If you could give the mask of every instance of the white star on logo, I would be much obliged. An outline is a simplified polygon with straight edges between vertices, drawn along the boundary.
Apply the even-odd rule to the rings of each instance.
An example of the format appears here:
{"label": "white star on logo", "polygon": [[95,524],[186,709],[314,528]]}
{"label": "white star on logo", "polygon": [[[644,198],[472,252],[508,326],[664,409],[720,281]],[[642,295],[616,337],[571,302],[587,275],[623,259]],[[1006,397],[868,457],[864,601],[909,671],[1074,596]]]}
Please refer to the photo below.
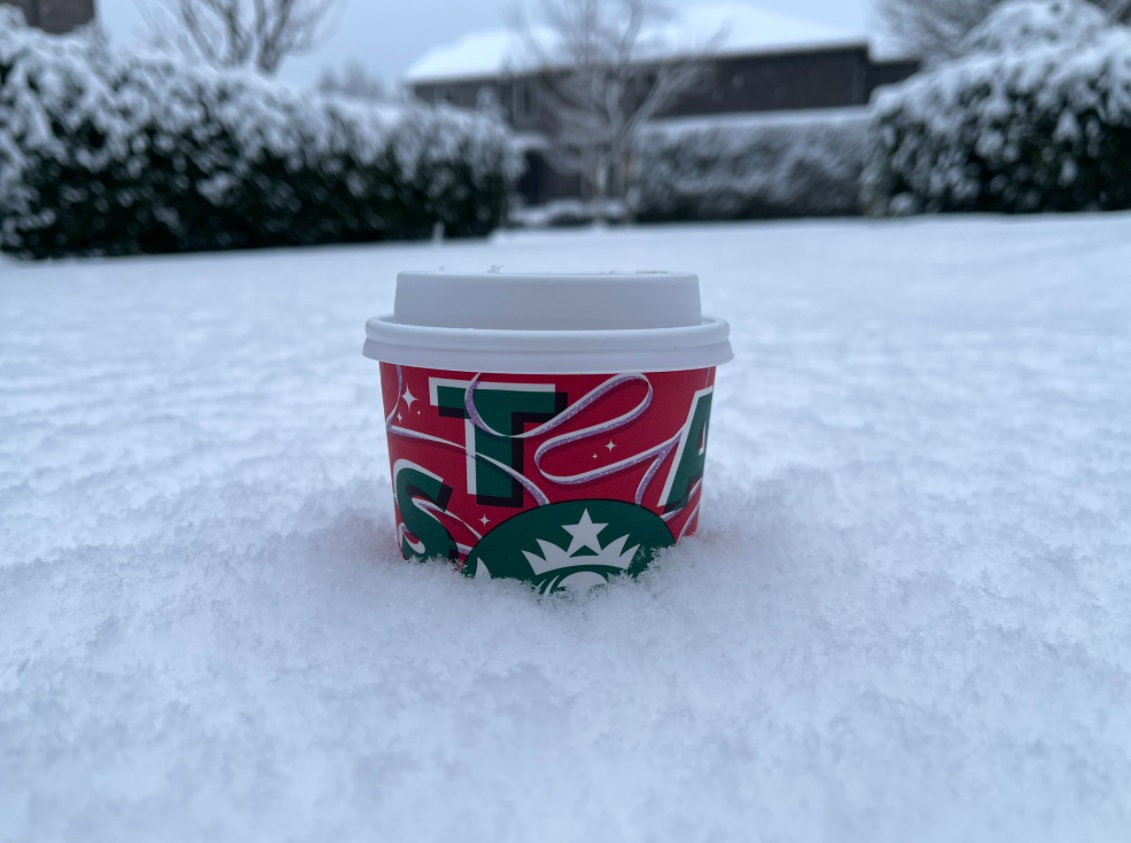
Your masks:
{"label": "white star on logo", "polygon": [[579,522],[575,525],[562,525],[565,530],[571,534],[572,539],[566,555],[571,556],[582,547],[590,548],[594,553],[600,554],[603,550],[597,537],[600,532],[606,527],[608,523],[594,523],[591,519],[587,509],[585,509]]}
{"label": "white star on logo", "polygon": [[410,389],[406,389],[406,390],[403,396],[403,399],[410,410],[413,403],[418,399],[414,396],[412,394]]}
{"label": "white star on logo", "polygon": [[485,528],[490,519],[485,515],[483,515],[479,520]]}
{"label": "white star on logo", "polygon": [[608,444],[604,446],[611,454],[611,452],[616,446],[615,444],[611,439]]}

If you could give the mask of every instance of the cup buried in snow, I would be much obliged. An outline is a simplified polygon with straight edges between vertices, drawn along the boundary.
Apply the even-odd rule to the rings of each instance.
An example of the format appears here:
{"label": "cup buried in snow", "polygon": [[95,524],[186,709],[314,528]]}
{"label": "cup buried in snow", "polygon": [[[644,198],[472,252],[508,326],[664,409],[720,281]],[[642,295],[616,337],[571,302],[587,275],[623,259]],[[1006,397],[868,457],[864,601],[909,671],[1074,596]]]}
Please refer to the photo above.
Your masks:
{"label": "cup buried in snow", "polygon": [[587,588],[620,574],[636,575],[647,567],[657,551],[694,532],[698,522],[715,367],[732,358],[726,321],[702,316],[697,276],[661,273],[574,275],[403,273],[398,276],[394,314],[368,320],[364,355],[379,361],[400,548],[406,559],[447,558],[469,577],[524,579],[541,592]]}

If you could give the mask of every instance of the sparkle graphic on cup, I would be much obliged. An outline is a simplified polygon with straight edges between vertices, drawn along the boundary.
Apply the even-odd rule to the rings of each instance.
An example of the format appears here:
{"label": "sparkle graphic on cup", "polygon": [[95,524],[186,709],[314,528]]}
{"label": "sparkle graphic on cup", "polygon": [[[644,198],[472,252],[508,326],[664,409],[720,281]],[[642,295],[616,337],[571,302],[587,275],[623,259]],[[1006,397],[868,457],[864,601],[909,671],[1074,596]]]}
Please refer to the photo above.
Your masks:
{"label": "sparkle graphic on cup", "polygon": [[380,361],[398,540],[406,559],[446,558],[472,578],[521,578],[542,592],[591,587],[619,574],[635,575],[646,568],[656,551],[693,532],[697,527],[716,365],[732,358],[725,321],[701,317],[696,276],[657,273],[606,275],[400,274],[394,315],[369,320],[364,355]]}

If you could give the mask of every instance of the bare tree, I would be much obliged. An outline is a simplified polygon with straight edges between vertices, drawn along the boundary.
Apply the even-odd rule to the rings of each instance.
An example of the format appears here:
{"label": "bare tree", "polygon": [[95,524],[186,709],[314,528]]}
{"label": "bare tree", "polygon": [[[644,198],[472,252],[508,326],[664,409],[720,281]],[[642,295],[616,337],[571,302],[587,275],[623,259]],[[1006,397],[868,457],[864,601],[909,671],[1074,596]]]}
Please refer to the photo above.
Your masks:
{"label": "bare tree", "polygon": [[377,102],[389,100],[392,96],[381,79],[371,73],[364,64],[356,60],[345,62],[340,74],[331,67],[324,68],[317,83],[317,88],[320,92],[362,101]]}
{"label": "bare tree", "polygon": [[643,125],[705,79],[710,69],[709,55],[716,49],[720,34],[704,44],[679,47],[665,27],[673,18],[660,0],[537,0],[535,15],[516,13],[515,27],[538,80],[538,94],[547,111],[552,144],[549,161],[558,170],[581,173],[592,188],[598,216],[602,215],[608,197],[624,199],[633,145]]}
{"label": "bare tree", "polygon": [[[922,57],[929,63],[951,59],[961,54],[963,43],[969,33],[986,19],[990,12],[1005,0],[878,0],[877,7],[880,19],[897,42],[908,51]],[[1131,0],[1091,0],[1094,4],[1102,9],[1113,22],[1131,22]]]}
{"label": "bare tree", "polygon": [[287,57],[311,53],[321,45],[333,29],[344,0],[150,0],[137,0],[153,41],[162,46],[177,48],[187,55],[219,68],[251,67],[267,75],[274,75]]}

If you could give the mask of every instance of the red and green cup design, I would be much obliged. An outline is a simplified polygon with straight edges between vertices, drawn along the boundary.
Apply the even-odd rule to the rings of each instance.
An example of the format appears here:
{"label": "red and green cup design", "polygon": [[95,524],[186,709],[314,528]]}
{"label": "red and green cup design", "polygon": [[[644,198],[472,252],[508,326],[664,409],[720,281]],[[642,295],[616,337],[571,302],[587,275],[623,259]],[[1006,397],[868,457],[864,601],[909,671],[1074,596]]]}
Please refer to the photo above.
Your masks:
{"label": "red and green cup design", "polygon": [[658,551],[695,532],[698,523],[715,371],[714,367],[677,371],[612,374],[495,374],[433,369],[382,362],[380,366],[399,546],[406,559],[448,559],[468,577],[525,580],[541,593],[563,590],[585,590],[620,575],[635,576],[647,568]]}

